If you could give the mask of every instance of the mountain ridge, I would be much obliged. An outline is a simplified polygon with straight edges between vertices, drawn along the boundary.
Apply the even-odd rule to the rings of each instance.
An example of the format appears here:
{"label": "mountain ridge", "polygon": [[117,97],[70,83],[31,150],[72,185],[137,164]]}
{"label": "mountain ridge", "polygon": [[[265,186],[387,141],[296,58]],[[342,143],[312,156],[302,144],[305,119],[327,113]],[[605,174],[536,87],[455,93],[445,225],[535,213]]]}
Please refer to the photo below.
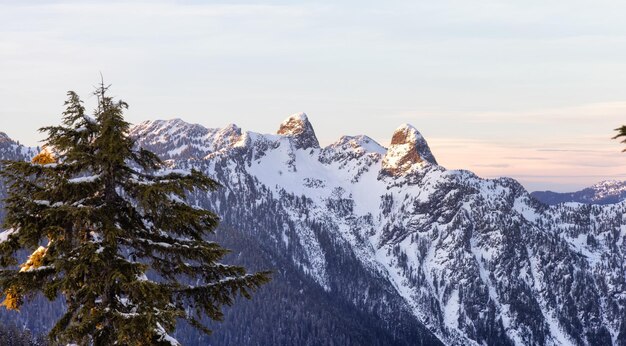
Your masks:
{"label": "mountain ridge", "polygon": [[621,202],[626,200],[626,181],[610,180],[602,181],[591,186],[575,192],[568,192],[562,193],[550,191],[535,191],[531,193],[532,196],[544,203],[551,205],[562,203],[573,202],[591,204],[612,204]]}
{"label": "mountain ridge", "polygon": [[[448,345],[510,345],[517,344],[566,345],[607,344],[622,345],[626,344],[624,258],[626,230],[626,202],[607,206],[574,204],[548,206],[535,200],[517,181],[509,178],[483,179],[468,171],[451,171],[439,166],[422,136],[413,127],[401,126],[400,134],[392,144],[402,146],[396,161],[384,160],[390,151],[366,136],[346,136],[323,148],[311,141],[313,130],[307,118],[296,115],[296,131],[265,135],[239,129],[234,125],[221,129],[208,129],[176,120],[165,122],[146,122],[136,125],[131,132],[138,145],[155,152],[175,168],[198,169],[218,180],[225,187],[210,195],[191,195],[193,203],[218,212],[224,227],[262,248],[273,262],[311,280],[311,286],[347,304],[353,313],[376,316],[374,324],[389,334],[388,344],[429,344],[438,339]],[[341,331],[347,341],[356,336],[347,331]],[[393,325],[407,326],[412,331],[394,329]],[[219,326],[229,333],[239,327]],[[297,137],[304,133],[304,143]]]}

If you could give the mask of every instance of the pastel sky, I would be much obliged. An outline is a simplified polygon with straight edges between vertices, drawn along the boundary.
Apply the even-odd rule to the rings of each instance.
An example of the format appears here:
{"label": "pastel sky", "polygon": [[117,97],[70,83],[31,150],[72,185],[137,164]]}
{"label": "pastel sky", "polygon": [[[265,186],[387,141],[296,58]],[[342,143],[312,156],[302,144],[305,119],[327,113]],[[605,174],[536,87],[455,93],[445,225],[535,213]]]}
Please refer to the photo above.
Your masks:
{"label": "pastel sky", "polygon": [[513,176],[530,189],[575,190],[605,179],[626,180],[626,154],[621,154],[622,145],[611,139],[615,127],[626,123],[626,2],[601,0],[453,1],[229,1],[54,1],[0,0],[0,130],[28,145],[36,145],[42,137],[37,128],[59,122],[66,90],[76,90],[92,105],[90,93],[102,74],[114,93],[129,103],[128,121],[178,118],[216,128],[231,123],[259,132],[274,133],[281,121],[291,113],[306,111],[322,144],[329,144],[344,134],[366,134],[387,145],[396,126],[409,122],[422,131],[440,164],[448,168],[471,170],[484,177]]}

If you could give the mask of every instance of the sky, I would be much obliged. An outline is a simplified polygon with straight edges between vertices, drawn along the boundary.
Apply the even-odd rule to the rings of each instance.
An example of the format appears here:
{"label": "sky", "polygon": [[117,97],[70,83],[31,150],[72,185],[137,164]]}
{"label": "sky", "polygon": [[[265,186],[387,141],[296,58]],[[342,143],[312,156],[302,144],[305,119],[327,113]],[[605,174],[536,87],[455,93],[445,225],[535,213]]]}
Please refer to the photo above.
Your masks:
{"label": "sky", "polygon": [[622,1],[541,0],[515,1],[351,1],[56,1],[0,0],[0,130],[24,144],[37,145],[43,137],[36,129],[59,122],[67,90],[76,90],[89,106],[94,100],[90,95],[102,74],[112,93],[130,104],[126,119],[134,124],[144,120],[179,118],[213,128],[233,123],[254,132],[273,133],[289,114],[306,111],[322,144],[331,144],[342,135],[365,134],[386,145],[396,127],[409,122],[423,133],[439,163],[449,169],[468,169],[486,178],[509,176],[517,179],[530,190],[573,191],[606,179],[626,180],[626,156],[619,141],[611,140],[615,128],[626,122],[626,3]]}

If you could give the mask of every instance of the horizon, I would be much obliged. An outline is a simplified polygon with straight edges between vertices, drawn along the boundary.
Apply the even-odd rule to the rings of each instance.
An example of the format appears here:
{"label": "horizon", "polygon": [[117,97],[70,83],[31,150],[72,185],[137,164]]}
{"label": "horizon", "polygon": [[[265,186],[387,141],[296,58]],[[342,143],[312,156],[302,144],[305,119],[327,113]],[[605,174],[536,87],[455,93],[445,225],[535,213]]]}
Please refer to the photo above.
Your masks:
{"label": "horizon", "polygon": [[468,4],[451,0],[434,3],[414,3],[398,1],[382,4],[366,2],[241,1],[236,4],[220,1],[143,1],[135,2],[73,1],[25,2],[9,0],[0,4],[0,73],[5,81],[0,89],[0,130],[23,143],[35,146],[42,137],[36,129],[59,122],[66,90],[76,90],[87,103],[93,103],[90,94],[102,71],[107,83],[113,83],[112,93],[131,104],[126,119],[134,124],[143,120],[176,117],[208,127],[222,127],[231,122],[254,132],[273,133],[288,114],[305,111],[311,119],[321,144],[329,144],[346,134],[365,134],[386,146],[396,126],[409,122],[423,134],[441,165],[449,169],[467,169],[486,179],[501,176],[516,178],[529,190],[572,192],[604,180],[626,180],[626,157],[619,142],[611,139],[615,129],[626,122],[626,59],[626,25],[619,14],[626,10],[626,4],[602,0],[589,7],[585,1],[571,1],[566,11],[556,3],[503,1]]}

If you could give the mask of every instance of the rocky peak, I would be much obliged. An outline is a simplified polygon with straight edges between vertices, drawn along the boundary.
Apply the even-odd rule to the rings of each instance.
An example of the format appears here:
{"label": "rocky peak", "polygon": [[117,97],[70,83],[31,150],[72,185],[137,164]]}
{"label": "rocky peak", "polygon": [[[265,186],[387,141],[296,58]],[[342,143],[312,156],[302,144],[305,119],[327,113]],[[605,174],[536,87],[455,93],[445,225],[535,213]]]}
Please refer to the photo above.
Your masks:
{"label": "rocky peak", "polygon": [[297,149],[318,148],[320,147],[319,143],[312,126],[305,113],[298,113],[292,115],[282,122],[276,134],[292,137],[294,139],[294,143]]}
{"label": "rocky peak", "polygon": [[382,166],[383,170],[392,174],[400,174],[404,173],[416,164],[426,162],[432,164],[437,164],[436,160],[432,154],[426,141],[416,128],[409,124],[405,124],[396,129],[392,137],[391,143],[383,159]]}
{"label": "rocky peak", "polygon": [[0,143],[13,143],[13,139],[12,141],[9,136],[5,133],[4,132],[0,132]]}
{"label": "rocky peak", "polygon": [[225,127],[218,130],[212,138],[213,150],[218,150],[222,148],[229,147],[233,146],[242,136],[242,129],[234,124],[230,124]]}

